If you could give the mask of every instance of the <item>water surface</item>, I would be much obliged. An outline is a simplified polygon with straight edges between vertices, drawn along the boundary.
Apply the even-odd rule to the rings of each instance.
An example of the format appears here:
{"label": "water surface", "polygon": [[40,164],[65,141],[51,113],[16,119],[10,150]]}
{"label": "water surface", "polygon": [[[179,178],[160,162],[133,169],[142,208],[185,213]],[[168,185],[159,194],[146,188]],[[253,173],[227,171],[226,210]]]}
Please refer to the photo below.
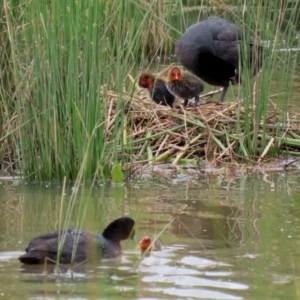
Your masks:
{"label": "water surface", "polygon": [[[77,192],[78,197],[71,216],[70,226],[79,226],[75,220],[82,221],[82,228],[94,231],[101,231],[111,220],[124,214],[136,219],[136,240],[123,243],[124,254],[121,259],[77,266],[71,271],[70,266],[57,268],[52,265],[45,266],[25,266],[20,264],[17,258],[23,252],[31,238],[58,228],[60,209],[69,203],[72,192],[72,185],[68,186],[62,198],[62,185],[57,183],[36,185],[28,185],[2,180],[0,187],[0,207],[1,211],[0,228],[0,294],[2,299],[121,299],[206,299],[299,299],[299,227],[300,177],[298,171],[288,173],[262,174],[237,178],[215,177],[202,177],[185,183],[168,185],[133,183],[124,187],[108,187],[100,184],[92,188],[89,184],[82,185]],[[139,238],[145,234],[155,237],[161,233],[160,239],[163,244],[163,250],[142,258],[137,248]],[[64,209],[62,217],[67,218]]]}

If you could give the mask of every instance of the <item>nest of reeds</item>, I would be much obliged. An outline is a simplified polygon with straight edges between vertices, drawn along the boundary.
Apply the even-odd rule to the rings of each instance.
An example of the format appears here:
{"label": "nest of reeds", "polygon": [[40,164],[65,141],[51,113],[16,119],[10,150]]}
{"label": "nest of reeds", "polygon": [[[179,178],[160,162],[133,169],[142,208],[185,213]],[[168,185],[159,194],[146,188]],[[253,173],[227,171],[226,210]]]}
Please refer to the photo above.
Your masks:
{"label": "nest of reeds", "polygon": [[[133,97],[125,93],[123,99],[125,106],[126,121],[123,130],[123,145],[125,145],[120,152],[120,156],[127,155],[126,146],[133,153],[135,162],[145,164],[155,164],[167,162],[175,164],[186,163],[198,163],[204,160],[212,166],[219,166],[224,163],[232,163],[259,162],[270,157],[277,157],[284,152],[293,155],[300,154],[300,126],[298,121],[300,114],[294,113],[285,114],[285,122],[282,122],[283,114],[274,106],[270,108],[267,118],[264,122],[256,123],[255,107],[245,110],[241,101],[220,103],[216,101],[196,107],[184,108],[181,100],[177,99],[173,108],[159,105],[151,101],[147,92],[140,90]],[[110,104],[108,113],[109,117],[110,130],[112,130],[117,105],[117,93],[109,92]],[[246,134],[244,127],[246,117],[253,128]],[[252,140],[254,153],[250,153],[249,147]],[[210,98],[210,93],[201,98]]]}

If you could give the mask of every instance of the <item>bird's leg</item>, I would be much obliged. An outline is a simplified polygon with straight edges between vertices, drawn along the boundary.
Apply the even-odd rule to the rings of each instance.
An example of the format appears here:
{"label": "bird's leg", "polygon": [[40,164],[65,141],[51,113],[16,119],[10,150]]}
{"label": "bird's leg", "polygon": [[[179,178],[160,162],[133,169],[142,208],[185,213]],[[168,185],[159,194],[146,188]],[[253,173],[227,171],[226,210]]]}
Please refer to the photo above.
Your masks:
{"label": "bird's leg", "polygon": [[199,95],[197,96],[195,96],[194,103],[194,107],[195,109],[199,101]]}
{"label": "bird's leg", "polygon": [[228,86],[224,86],[226,87],[223,87],[223,89],[219,98],[218,101],[223,102],[225,97],[226,91],[227,93]]}
{"label": "bird's leg", "polygon": [[184,103],[184,107],[187,107],[187,105],[189,101],[189,99],[185,99]]}

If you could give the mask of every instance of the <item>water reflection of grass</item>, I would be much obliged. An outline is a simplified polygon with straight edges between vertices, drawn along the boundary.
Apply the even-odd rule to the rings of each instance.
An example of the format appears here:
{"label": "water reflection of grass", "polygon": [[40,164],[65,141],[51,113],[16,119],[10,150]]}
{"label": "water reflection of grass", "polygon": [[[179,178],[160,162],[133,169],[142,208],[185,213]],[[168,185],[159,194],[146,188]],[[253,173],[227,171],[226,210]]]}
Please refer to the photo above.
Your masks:
{"label": "water reflection of grass", "polygon": [[[70,273],[55,274],[50,270],[47,274],[37,268],[29,269],[21,268],[16,258],[1,263],[3,288],[7,297],[11,294],[18,298],[20,292],[16,285],[23,288],[23,293],[52,296],[52,290],[75,297],[81,295],[82,289],[91,296],[102,297],[109,290],[110,296],[114,298],[120,296],[119,283],[126,283],[135,291],[158,297],[157,291],[149,291],[145,277],[154,279],[149,285],[161,288],[160,298],[168,297],[162,292],[184,280],[190,279],[185,289],[196,288],[198,280],[207,279],[212,283],[205,289],[216,290],[246,298],[267,298],[270,294],[286,296],[290,299],[296,298],[295,272],[298,264],[298,243],[297,239],[299,212],[299,173],[274,173],[255,176],[242,176],[238,179],[226,178],[200,178],[193,184],[166,186],[149,185],[145,187],[129,185],[124,192],[122,201],[116,201],[110,190],[99,186],[94,189],[87,202],[86,216],[83,227],[97,232],[117,215],[127,212],[137,220],[138,237],[146,233],[154,236],[166,226],[175,215],[181,222],[174,221],[163,234],[162,240],[168,249],[169,256],[159,256],[145,263],[142,269],[137,272],[133,267],[139,258],[138,252],[130,251],[124,255],[129,261],[121,263],[121,268],[105,262],[96,266],[84,266],[75,270],[75,281],[70,278]],[[31,238],[39,234],[56,229],[61,202],[61,187],[15,187],[8,185],[4,190],[2,184],[0,197],[1,219],[1,250],[23,249]],[[82,201],[89,197],[89,186],[83,191],[78,189],[79,199],[82,191]],[[76,204],[70,226],[76,225],[76,215],[81,215]],[[237,282],[249,288],[244,291],[240,285],[235,291],[231,289]],[[72,185],[66,188],[66,200],[70,197]],[[130,292],[122,291],[125,298],[132,299]],[[170,259],[168,263],[158,264],[166,257]],[[125,249],[135,249],[131,241]],[[199,244],[204,243],[208,253]],[[14,238],[11,244],[4,244]]]}

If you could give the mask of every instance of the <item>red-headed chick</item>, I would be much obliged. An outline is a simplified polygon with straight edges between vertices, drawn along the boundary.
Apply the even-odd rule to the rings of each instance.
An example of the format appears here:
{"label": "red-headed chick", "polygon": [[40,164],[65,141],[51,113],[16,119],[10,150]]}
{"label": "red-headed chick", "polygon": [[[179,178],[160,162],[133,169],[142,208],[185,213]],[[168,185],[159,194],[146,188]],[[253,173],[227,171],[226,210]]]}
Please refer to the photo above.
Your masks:
{"label": "red-headed chick", "polygon": [[194,106],[195,108],[199,100],[199,95],[203,92],[204,88],[198,77],[187,71],[185,71],[180,67],[176,66],[172,66],[162,74],[167,74],[162,77],[166,80],[166,85],[169,91],[176,96],[181,98],[185,100],[183,105],[186,107],[189,101],[194,98],[195,99]]}
{"label": "red-headed chick", "polygon": [[[141,254],[143,254],[147,251],[148,251],[148,255],[151,251],[160,251],[162,246],[161,245],[161,244],[157,239],[152,246],[151,245],[152,241],[152,239],[148,236],[146,235],[141,238],[139,243],[139,247],[141,251]],[[150,248],[152,249],[147,250],[150,246],[152,247]]]}
{"label": "red-headed chick", "polygon": [[175,102],[175,96],[171,93],[169,91],[164,80],[160,79],[156,79],[155,76],[149,73],[142,73],[140,76],[138,84],[139,84],[139,86],[148,90],[150,98],[156,103],[162,105],[173,107],[173,103]]}

